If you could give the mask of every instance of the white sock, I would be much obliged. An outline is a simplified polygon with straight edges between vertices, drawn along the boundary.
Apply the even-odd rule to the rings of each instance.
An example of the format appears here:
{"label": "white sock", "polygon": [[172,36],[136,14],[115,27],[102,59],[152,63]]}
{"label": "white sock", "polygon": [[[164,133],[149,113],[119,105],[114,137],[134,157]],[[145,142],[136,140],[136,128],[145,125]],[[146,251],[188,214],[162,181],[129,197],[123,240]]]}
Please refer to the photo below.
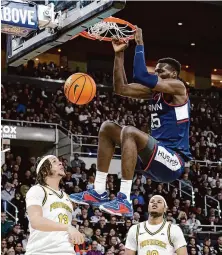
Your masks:
{"label": "white sock", "polygon": [[124,180],[122,179],[121,181],[120,192],[126,195],[127,196],[127,200],[130,201],[131,201],[130,198],[131,189],[132,185],[132,180]]}
{"label": "white sock", "polygon": [[101,194],[105,192],[106,190],[106,180],[108,173],[102,172],[101,171],[97,171],[96,174],[94,185],[94,189],[95,189],[97,193]]}

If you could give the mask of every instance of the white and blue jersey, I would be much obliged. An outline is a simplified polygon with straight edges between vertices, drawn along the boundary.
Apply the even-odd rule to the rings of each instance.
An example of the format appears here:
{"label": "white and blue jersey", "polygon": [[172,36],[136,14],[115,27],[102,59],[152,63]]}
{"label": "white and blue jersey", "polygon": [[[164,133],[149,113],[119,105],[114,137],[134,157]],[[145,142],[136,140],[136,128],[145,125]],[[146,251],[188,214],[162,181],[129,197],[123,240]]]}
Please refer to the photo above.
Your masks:
{"label": "white and blue jersey", "polygon": [[192,158],[189,148],[189,137],[190,115],[190,103],[188,97],[185,103],[181,105],[177,105],[169,104],[164,98],[163,93],[155,93],[153,97],[149,102],[149,108],[151,115],[151,136],[157,140],[153,151],[151,156],[149,157],[149,161],[144,171],[148,177],[155,181],[162,182],[170,182],[180,177],[184,170],[184,163]]}
{"label": "white and blue jersey", "polygon": [[191,154],[189,148],[189,138],[190,116],[190,102],[188,97],[187,100],[184,104],[180,105],[174,105],[170,104],[165,101],[163,93],[157,93],[149,102],[149,108],[151,115],[151,136],[155,138],[158,142],[167,147],[175,151],[182,156],[185,161],[189,161],[191,158]]}

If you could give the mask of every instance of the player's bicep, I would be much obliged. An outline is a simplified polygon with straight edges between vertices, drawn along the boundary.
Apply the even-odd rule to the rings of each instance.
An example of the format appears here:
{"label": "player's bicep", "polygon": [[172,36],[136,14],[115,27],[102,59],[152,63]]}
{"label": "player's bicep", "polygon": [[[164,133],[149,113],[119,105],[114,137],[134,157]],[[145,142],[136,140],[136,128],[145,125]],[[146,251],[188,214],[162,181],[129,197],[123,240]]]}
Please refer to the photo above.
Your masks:
{"label": "player's bicep", "polygon": [[176,95],[186,95],[186,89],[184,85],[180,80],[174,79],[162,79],[158,77],[158,81],[157,85],[152,89],[155,91],[156,91],[169,94]]}
{"label": "player's bicep", "polygon": [[179,255],[187,255],[188,253],[187,252],[187,248],[188,247],[185,246],[181,247],[176,250],[176,254]]}
{"label": "player's bicep", "polygon": [[28,216],[29,221],[32,227],[33,228],[35,229],[37,224],[38,224],[39,219],[44,216],[43,215],[42,207],[38,205],[30,205],[32,206],[28,206],[27,210]]}
{"label": "player's bicep", "polygon": [[32,221],[39,217],[42,217],[43,215],[42,207],[38,205],[32,205],[28,207],[27,210],[28,216],[30,221]]}
{"label": "player's bicep", "polygon": [[137,252],[126,248],[125,251],[124,255],[135,255],[136,253]]}
{"label": "player's bicep", "polygon": [[121,91],[120,95],[127,97],[129,97],[137,99],[149,99],[151,97],[152,93],[151,89],[144,86],[138,83],[129,83],[131,84],[126,84],[122,85],[121,90]]}

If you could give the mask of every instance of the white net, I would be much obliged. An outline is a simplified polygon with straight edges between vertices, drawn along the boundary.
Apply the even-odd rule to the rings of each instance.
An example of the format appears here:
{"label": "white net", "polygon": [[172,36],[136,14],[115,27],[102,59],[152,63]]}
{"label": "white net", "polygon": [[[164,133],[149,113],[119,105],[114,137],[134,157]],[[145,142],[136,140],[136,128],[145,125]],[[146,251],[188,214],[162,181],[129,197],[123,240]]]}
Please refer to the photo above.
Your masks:
{"label": "white net", "polygon": [[106,37],[108,37],[121,40],[126,40],[126,41],[130,39],[135,31],[136,30],[134,30],[126,24],[120,24],[113,22],[102,21],[98,23],[97,23],[89,28],[87,31],[88,35],[93,37],[99,40],[103,40]]}

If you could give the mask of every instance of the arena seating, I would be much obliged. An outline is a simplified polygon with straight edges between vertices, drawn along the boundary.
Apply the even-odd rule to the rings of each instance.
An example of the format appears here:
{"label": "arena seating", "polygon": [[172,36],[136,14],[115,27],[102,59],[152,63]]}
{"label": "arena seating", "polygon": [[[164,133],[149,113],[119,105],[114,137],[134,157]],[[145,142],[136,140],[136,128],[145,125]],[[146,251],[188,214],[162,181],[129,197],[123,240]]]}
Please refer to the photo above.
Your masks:
{"label": "arena seating", "polygon": [[[134,215],[133,219],[114,217],[101,213],[98,209],[85,206],[74,205],[73,219],[72,224],[85,234],[85,244],[75,247],[77,255],[91,254],[93,250],[99,250],[97,254],[118,255],[123,255],[126,233],[131,225],[147,219],[147,205],[150,197],[154,194],[161,194],[166,198],[169,208],[166,216],[169,221],[180,225],[188,242],[189,254],[221,254],[222,240],[221,215],[215,210],[216,206],[213,200],[208,202],[212,206],[205,217],[204,198],[206,194],[218,200],[222,209],[222,134],[221,130],[222,118],[222,108],[217,91],[204,92],[191,90],[192,115],[190,133],[190,140],[191,150],[195,160],[185,168],[185,173],[181,178],[180,187],[176,181],[170,185],[155,183],[141,175],[135,174],[132,189],[132,195],[134,210]],[[11,84],[3,83],[2,88],[2,119],[25,120],[35,122],[59,123],[76,135],[97,135],[101,124],[106,120],[114,120],[123,125],[133,125],[145,132],[149,131],[149,114],[146,102],[123,98],[112,94],[112,92],[106,92],[98,91],[95,99],[88,105],[79,107],[69,104],[64,97],[62,88],[54,92],[34,88],[26,84]],[[15,209],[10,203],[3,203],[6,199],[18,208],[18,224],[14,224],[11,217],[2,211],[2,254],[6,254],[11,250],[15,249],[15,254],[24,254],[28,236],[28,222],[25,211],[25,195],[27,191],[35,182],[35,166],[36,158],[26,158],[6,152],[6,162],[2,167],[2,207],[6,206],[8,211],[15,216]],[[95,169],[86,169],[83,161],[77,156],[72,163],[62,158],[68,174],[64,181],[62,188],[68,193],[78,192],[92,186],[95,173]],[[31,62],[28,69],[19,70],[20,74],[29,76],[34,74],[35,77],[65,78],[69,75],[69,71],[59,69],[52,62],[49,66],[42,64],[35,69]],[[117,193],[121,182],[116,175],[109,175],[107,181],[107,188],[112,199]],[[94,74],[93,77],[100,83],[110,83],[110,76],[106,74]],[[196,205],[192,205],[190,197],[186,195],[191,187],[194,191]],[[94,152],[94,148],[86,147],[85,152]],[[86,137],[86,143],[90,144],[93,141]],[[210,162],[217,162],[213,166]]]}

